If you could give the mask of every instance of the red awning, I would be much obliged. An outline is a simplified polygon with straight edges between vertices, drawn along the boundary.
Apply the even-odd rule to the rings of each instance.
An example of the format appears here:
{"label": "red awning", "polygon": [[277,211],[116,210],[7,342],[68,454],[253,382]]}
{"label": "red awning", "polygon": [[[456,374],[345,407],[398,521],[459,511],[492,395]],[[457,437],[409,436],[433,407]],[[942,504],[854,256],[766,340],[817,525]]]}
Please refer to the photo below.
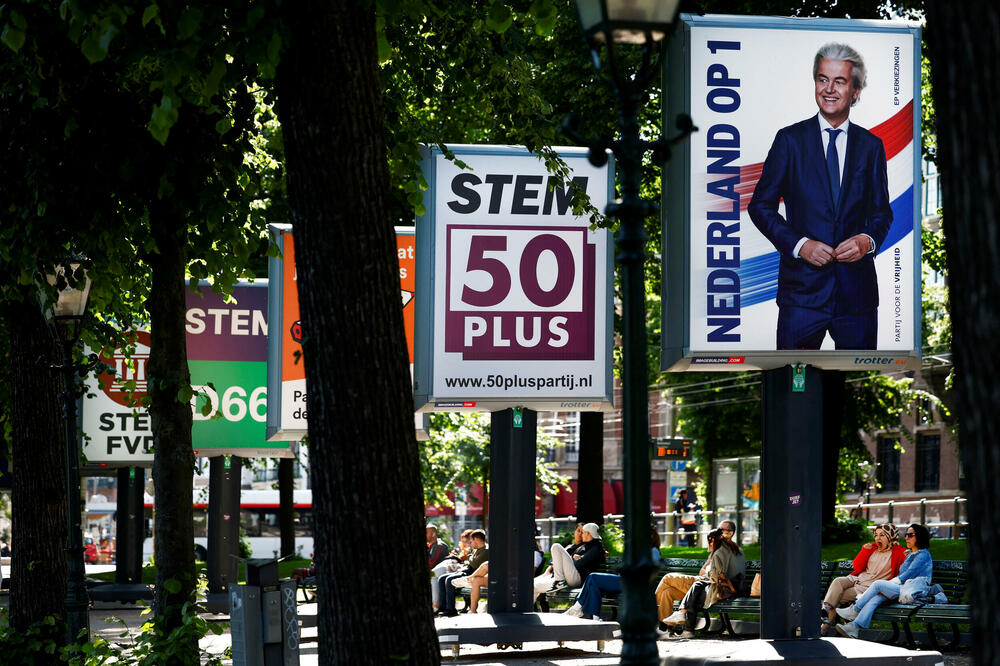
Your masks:
{"label": "red awning", "polygon": [[[603,514],[615,514],[620,513],[619,509],[620,505],[618,498],[616,496],[616,492],[612,483],[607,480],[603,482]],[[617,484],[622,482],[615,481],[616,485]]]}
{"label": "red awning", "polygon": [[575,515],[576,511],[576,503],[578,482],[570,479],[569,484],[573,492],[569,492],[564,489],[555,496],[555,504],[553,512],[555,516],[562,516]]}
{"label": "red awning", "polygon": [[654,481],[651,482],[651,510],[655,513],[663,513],[667,511],[667,488],[666,481]]}
{"label": "red awning", "polygon": [[[425,516],[429,517],[446,516],[455,515],[455,508],[446,506],[442,507],[425,505]],[[454,502],[454,493],[450,491],[447,494],[448,498]]]}

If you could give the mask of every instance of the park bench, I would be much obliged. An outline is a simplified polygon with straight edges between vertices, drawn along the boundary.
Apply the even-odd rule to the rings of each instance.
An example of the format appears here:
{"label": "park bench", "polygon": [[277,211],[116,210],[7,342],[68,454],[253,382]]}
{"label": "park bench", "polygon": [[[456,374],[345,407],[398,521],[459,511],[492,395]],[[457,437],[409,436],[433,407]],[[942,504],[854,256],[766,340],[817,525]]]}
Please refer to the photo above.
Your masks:
{"label": "park bench", "polygon": [[[944,604],[881,604],[873,616],[873,620],[889,622],[893,629],[893,635],[885,642],[894,643],[900,639],[900,628],[905,635],[907,645],[912,649],[916,645],[913,635],[911,625],[916,622],[924,624],[930,644],[936,649],[952,649],[957,648],[960,640],[959,624],[970,622],[970,606],[964,603],[968,581],[967,565],[965,561],[942,560],[933,562],[932,583],[940,585],[950,603]],[[944,646],[940,644],[934,627],[935,623],[950,625],[952,636],[951,640]],[[838,566],[836,575],[846,575],[850,573],[851,566],[849,562],[843,562]]]}
{"label": "park bench", "polygon": [[[572,605],[579,593],[581,588],[562,588],[539,595],[535,602],[537,608],[542,612],[549,612],[549,603],[557,605],[563,604]],[[597,571],[604,573],[616,573],[622,560],[619,556],[607,560]],[[469,610],[471,589],[468,585],[458,589],[456,596],[464,600],[466,610]],[[489,596],[487,586],[481,586],[481,599],[485,599]]]}
{"label": "park bench", "polygon": [[[942,560],[934,562],[932,582],[941,586],[950,603],[946,604],[882,604],[873,616],[873,620],[891,623],[893,634],[886,642],[895,644],[903,633],[910,648],[915,647],[911,624],[922,623],[925,627],[928,639],[935,649],[955,649],[960,641],[959,624],[970,623],[970,610],[968,604],[964,603],[968,581],[967,564],[963,561]],[[733,626],[734,615],[759,619],[761,610],[760,598],[748,596],[754,575],[761,572],[761,562],[752,560],[746,563],[744,582],[741,596],[718,602],[702,612],[710,628],[712,615],[717,615],[722,626],[720,631],[736,636]],[[655,580],[670,572],[697,576],[704,561],[699,559],[668,558],[663,560]],[[543,612],[548,612],[550,605],[561,606],[573,605],[582,588],[561,588],[539,596],[538,603]],[[821,562],[820,597],[824,596],[833,578],[850,574],[852,567],[851,560]],[[606,594],[602,596],[601,609],[610,611],[610,619],[616,620],[620,606],[620,594]],[[611,557],[597,571],[616,574],[623,561],[621,557]],[[941,646],[934,624],[950,624],[951,641]],[[459,591],[468,604],[469,587]],[[484,599],[487,588],[482,588]]]}
{"label": "park bench", "polygon": [[[676,558],[669,558],[660,561],[660,570],[654,578],[656,583],[666,573],[671,572],[697,576],[705,560]],[[542,610],[547,610],[549,604],[565,604],[570,605],[575,602],[582,588],[563,588],[543,594],[545,603]],[[602,595],[601,609],[610,611],[610,619],[616,621],[621,603],[620,595],[615,593],[606,593]],[[617,573],[623,561],[620,557],[609,558],[597,572],[608,573]]]}
{"label": "park bench", "polygon": [[[539,596],[538,604],[543,612],[548,612],[550,606],[555,605],[559,606],[564,605],[569,606],[576,602],[582,587],[573,588],[562,587]],[[608,557],[604,563],[596,569],[595,573],[608,573],[617,574],[623,562],[623,557]],[[602,596],[602,609],[606,607],[611,609],[611,620],[616,619],[619,606],[618,596]]]}
{"label": "park bench", "polygon": [[[905,635],[907,645],[912,649],[915,645],[911,625],[916,621],[925,625],[929,641],[935,649],[954,649],[960,641],[959,624],[970,622],[969,606],[960,602],[964,599],[967,585],[967,567],[964,561],[943,560],[934,562],[932,581],[942,587],[951,604],[882,604],[873,616],[873,620],[891,623],[893,634],[886,642],[893,643],[899,641],[901,631]],[[706,614],[718,613],[723,625],[723,631],[736,635],[732,625],[732,615],[760,617],[760,599],[743,596],[718,602],[706,610]],[[833,578],[850,574],[853,562],[846,560],[839,562],[823,562],[820,580],[821,595],[825,595],[827,589]],[[950,642],[941,647],[934,627],[935,623],[950,625],[952,634]],[[745,581],[752,581],[753,575],[760,572],[760,562],[748,560]]]}
{"label": "park bench", "polygon": [[309,576],[297,581],[296,594],[297,603],[311,603],[316,601],[317,597],[317,581],[315,576]]}
{"label": "park bench", "polygon": [[[573,605],[582,588],[568,588],[564,587],[556,590],[547,592],[539,595],[536,601],[536,606],[543,612],[549,612],[550,603],[557,606],[564,605]],[[622,557],[611,557],[595,571],[603,573],[616,573],[622,562]],[[618,601],[616,597],[607,597],[602,600],[602,607],[607,606],[612,608],[612,620],[617,616]],[[471,591],[470,587],[466,586],[458,589],[456,596],[464,600],[466,609],[469,609]],[[481,586],[481,599],[487,599],[487,586]]]}

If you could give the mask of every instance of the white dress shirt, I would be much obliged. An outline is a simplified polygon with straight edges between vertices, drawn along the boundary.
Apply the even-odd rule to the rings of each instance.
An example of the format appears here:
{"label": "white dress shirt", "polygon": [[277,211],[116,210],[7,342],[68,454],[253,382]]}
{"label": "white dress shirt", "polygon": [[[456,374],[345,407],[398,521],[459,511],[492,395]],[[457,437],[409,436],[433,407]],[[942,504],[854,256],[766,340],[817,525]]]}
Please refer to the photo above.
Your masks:
{"label": "white dress shirt", "polygon": [[[850,122],[847,118],[838,128],[834,128],[821,114],[817,114],[822,145],[824,155],[825,156],[829,146],[830,134],[826,129],[835,129],[842,130],[837,135],[835,144],[837,151],[840,175],[840,181],[842,184],[845,165],[847,146],[847,135]],[[801,247],[810,239],[807,237],[802,237],[797,243],[793,250],[793,257],[798,259]],[[869,239],[871,244],[868,254],[874,253],[875,245],[873,238],[864,233]]]}

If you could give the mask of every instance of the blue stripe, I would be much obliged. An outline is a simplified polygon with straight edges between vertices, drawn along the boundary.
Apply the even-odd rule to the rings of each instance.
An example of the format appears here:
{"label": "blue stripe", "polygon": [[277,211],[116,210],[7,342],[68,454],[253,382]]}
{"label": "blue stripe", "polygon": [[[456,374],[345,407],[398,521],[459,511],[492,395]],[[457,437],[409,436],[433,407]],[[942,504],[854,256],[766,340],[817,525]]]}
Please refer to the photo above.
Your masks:
{"label": "blue stripe", "polygon": [[[740,302],[741,308],[776,299],[779,256],[777,251],[745,259],[737,271],[741,284]],[[879,254],[899,241],[913,230],[913,190],[912,185],[891,203],[893,222],[884,241],[878,250]]]}

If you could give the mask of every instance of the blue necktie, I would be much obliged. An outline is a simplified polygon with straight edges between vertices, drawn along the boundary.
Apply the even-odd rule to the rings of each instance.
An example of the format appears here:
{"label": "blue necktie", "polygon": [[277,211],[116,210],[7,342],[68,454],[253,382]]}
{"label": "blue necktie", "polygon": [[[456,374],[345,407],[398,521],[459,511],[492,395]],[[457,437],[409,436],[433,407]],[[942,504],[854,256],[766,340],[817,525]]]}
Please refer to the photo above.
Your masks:
{"label": "blue necktie", "polygon": [[834,205],[836,207],[839,201],[840,183],[840,174],[839,157],[836,145],[836,140],[838,135],[841,130],[837,129],[828,129],[824,130],[829,134],[829,140],[826,155],[826,160],[828,175],[830,182]]}

